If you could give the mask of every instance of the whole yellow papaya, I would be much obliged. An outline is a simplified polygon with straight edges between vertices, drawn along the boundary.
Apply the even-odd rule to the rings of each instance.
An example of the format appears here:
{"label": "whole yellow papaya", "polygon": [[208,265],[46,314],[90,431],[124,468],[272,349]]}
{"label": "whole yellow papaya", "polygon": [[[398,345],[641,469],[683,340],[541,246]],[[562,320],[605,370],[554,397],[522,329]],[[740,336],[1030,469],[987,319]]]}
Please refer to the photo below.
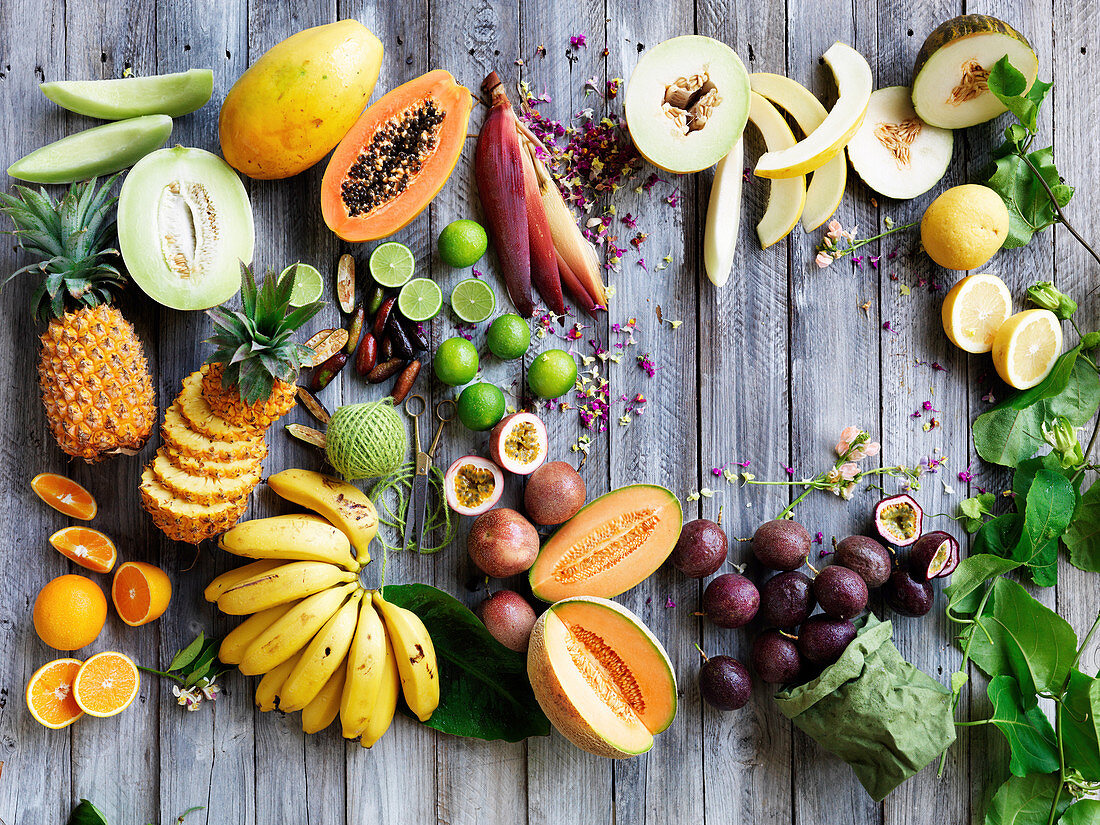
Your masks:
{"label": "whole yellow papaya", "polygon": [[219,136],[224,159],[239,172],[256,179],[281,179],[300,173],[322,159],[344,136],[367,104],[379,75],[384,48],[376,36],[356,20],[343,20],[300,31],[271,48],[237,80],[224,100],[219,117]]}

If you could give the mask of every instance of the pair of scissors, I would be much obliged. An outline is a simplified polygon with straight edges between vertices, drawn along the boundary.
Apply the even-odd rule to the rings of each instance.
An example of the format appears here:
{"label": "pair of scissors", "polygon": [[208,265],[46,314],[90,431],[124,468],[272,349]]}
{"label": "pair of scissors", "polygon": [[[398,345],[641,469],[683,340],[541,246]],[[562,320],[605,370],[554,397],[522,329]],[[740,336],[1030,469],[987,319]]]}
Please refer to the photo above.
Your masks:
{"label": "pair of scissors", "polygon": [[409,507],[406,518],[403,547],[407,549],[411,543],[415,543],[415,549],[419,552],[423,543],[426,508],[429,486],[429,473],[432,467],[436,449],[445,424],[453,419],[456,413],[456,406],[454,400],[446,399],[439,402],[435,408],[435,415],[439,422],[427,453],[423,451],[420,438],[419,419],[428,406],[425,400],[420,394],[413,394],[405,401],[404,408],[406,412],[413,420],[414,443],[416,452],[415,469]]}

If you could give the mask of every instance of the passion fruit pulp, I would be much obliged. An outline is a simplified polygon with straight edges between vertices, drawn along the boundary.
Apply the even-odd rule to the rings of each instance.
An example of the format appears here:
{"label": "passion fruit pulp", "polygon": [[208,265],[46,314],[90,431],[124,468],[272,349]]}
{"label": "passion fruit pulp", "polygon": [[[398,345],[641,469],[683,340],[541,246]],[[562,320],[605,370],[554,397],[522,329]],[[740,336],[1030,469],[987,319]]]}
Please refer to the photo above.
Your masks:
{"label": "passion fruit pulp", "polygon": [[479,515],[493,507],[499,499],[503,490],[503,474],[499,466],[488,460],[477,456],[469,455],[456,460],[450,467],[444,477],[444,487],[447,503],[457,514],[474,516]]}
{"label": "passion fruit pulp", "polygon": [[875,507],[875,525],[878,532],[886,541],[899,547],[911,545],[919,539],[922,533],[923,509],[909,494],[900,494],[882,499]]}
{"label": "passion fruit pulp", "polygon": [[536,415],[529,413],[515,413],[504,418],[491,431],[489,445],[491,457],[500,467],[515,474],[526,475],[532,473],[545,462],[548,451],[548,440],[545,425]]}

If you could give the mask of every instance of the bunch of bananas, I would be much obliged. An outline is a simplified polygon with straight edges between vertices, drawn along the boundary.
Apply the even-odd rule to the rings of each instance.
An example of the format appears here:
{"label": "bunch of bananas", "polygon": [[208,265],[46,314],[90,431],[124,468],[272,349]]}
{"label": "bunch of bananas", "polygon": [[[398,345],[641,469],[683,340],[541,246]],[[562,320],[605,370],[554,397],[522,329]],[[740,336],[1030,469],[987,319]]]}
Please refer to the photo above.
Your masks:
{"label": "bunch of bananas", "polygon": [[377,529],[377,515],[369,499],[358,488],[334,478],[303,470],[288,470],[268,478],[269,485],[281,496],[327,517],[308,514],[279,516],[240,523],[224,534],[218,544],[228,552],[257,560],[216,577],[203,595],[227,614],[249,616],[223,639],[218,656],[224,663],[237,665],[244,675],[263,675],[256,689],[256,704],[263,710],[302,711],[302,729],[307,733],[319,732],[340,717],[343,736],[370,748],[390,727],[400,691],[412,712],[425,722],[439,704],[439,681],[434,647],[426,627],[415,613],[384,600],[381,590],[366,591],[358,582],[358,572],[369,559],[366,548]]}

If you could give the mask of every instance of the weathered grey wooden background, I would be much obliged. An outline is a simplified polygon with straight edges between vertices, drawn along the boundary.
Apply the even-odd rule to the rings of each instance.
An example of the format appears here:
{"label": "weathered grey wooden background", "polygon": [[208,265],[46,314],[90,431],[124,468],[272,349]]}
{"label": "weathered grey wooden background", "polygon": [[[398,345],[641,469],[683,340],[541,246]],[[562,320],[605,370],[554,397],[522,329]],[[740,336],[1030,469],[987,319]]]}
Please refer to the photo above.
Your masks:
{"label": "weathered grey wooden background", "polygon": [[[817,825],[980,821],[986,790],[1004,769],[1004,749],[989,728],[963,730],[941,780],[927,770],[877,806],[864,794],[847,769],[782,719],[762,686],[743,711],[723,715],[699,704],[696,642],[709,651],[748,655],[748,633],[716,630],[694,616],[702,585],[664,571],[621,598],[665,640],[683,689],[680,716],[647,756],[615,763],[587,756],[558,736],[513,745],[448,738],[401,719],[369,753],[340,739],[336,729],[304,738],[296,715],[261,714],[252,705],[254,681],[230,675],[227,696],[191,715],[174,704],[168,683],[147,679],[133,708],[109,720],[84,719],[64,732],[43,730],[27,713],[21,696],[26,677],[53,655],[31,629],[30,608],[39,586],[71,568],[45,541],[65,520],[36,501],[27,485],[34,472],[69,472],[92,490],[102,506],[96,525],[116,537],[123,558],[153,561],[169,569],[177,589],[168,614],[152,626],[130,630],[113,617],[93,649],[121,649],[145,664],[163,663],[201,629],[223,633],[228,624],[199,594],[227,558],[207,550],[192,568],[192,552],[164,541],[141,511],[136,489],[143,458],[113,459],[92,468],[66,463],[44,426],[35,383],[36,331],[26,307],[30,283],[5,290],[0,331],[8,374],[0,383],[2,474],[0,648],[0,818],[16,825],[60,824],[80,797],[93,799],[117,825],[170,821],[190,805],[207,806],[187,821],[235,825],[282,823],[733,823]],[[741,246],[730,285],[715,291],[702,275],[699,248],[710,179],[704,174],[673,181],[683,196],[680,208],[624,187],[613,201],[651,233],[644,247],[650,263],[671,252],[670,269],[646,273],[627,254],[607,323],[638,319],[638,348],[611,372],[612,397],[642,391],[649,400],[644,416],[599,436],[583,472],[593,494],[633,481],[661,482],[682,495],[707,483],[721,493],[686,505],[687,517],[723,515],[730,534],[742,537],[790,500],[784,488],[737,489],[711,476],[711,468],[748,460],[757,477],[783,478],[783,464],[809,475],[826,465],[840,429],[854,422],[881,438],[889,465],[945,454],[945,471],[928,478],[919,496],[928,513],[951,512],[966,490],[955,475],[971,462],[968,425],[994,381],[988,358],[966,358],[945,341],[938,318],[939,295],[919,286],[927,278],[949,287],[954,274],[937,271],[906,237],[895,260],[857,270],[845,261],[821,272],[811,262],[818,237],[796,230],[789,240],[761,253],[752,229],[767,200],[766,182],[748,184]],[[1000,14],[1030,37],[1040,56],[1041,75],[1056,80],[1041,126],[1077,195],[1070,209],[1085,236],[1100,237],[1096,150],[1099,3],[927,0],[755,3],[713,0],[663,2],[450,0],[399,2],[360,0],[3,0],[0,4],[0,118],[4,163],[91,122],[58,109],[35,90],[41,80],[112,77],[213,67],[216,96],[203,110],[177,121],[173,141],[217,151],[217,104],[236,78],[268,48],[302,27],[357,17],[383,40],[386,58],[375,96],[433,67],[445,67],[471,89],[492,68],[554,96],[543,110],[561,119],[602,99],[583,94],[584,81],[627,77],[643,49],[673,35],[697,32],[731,43],[752,70],[787,73],[827,99],[835,93],[819,55],[839,38],[870,57],[878,86],[908,83],[919,43],[938,22],[965,11]],[[257,265],[276,268],[300,258],[330,272],[344,246],[323,226],[317,205],[322,165],[289,181],[247,183],[257,219]],[[165,311],[136,294],[126,306],[146,342],[162,408],[205,355],[206,316]],[[1045,232],[1025,250],[1001,253],[991,265],[1018,291],[1037,278],[1052,278],[1078,296],[1096,284],[1096,268],[1066,232]],[[449,220],[479,214],[471,170],[472,140],[456,172],[429,210],[398,235],[447,291],[463,275],[442,266],[433,252],[436,234]],[[939,605],[925,620],[895,619],[896,643],[915,663],[944,680],[958,659]],[[465,588],[471,574],[461,541],[435,557],[395,559],[390,581],[427,581],[473,602],[481,597]],[[868,233],[887,215],[899,222],[919,215],[925,203],[874,202],[853,173],[837,218]],[[847,505],[818,495],[799,509],[800,520],[829,537],[864,528],[873,493]],[[1094,612],[1096,582],[1063,563],[1059,588],[1040,594],[1080,628]],[[1000,130],[993,124],[957,134],[955,162],[939,188],[971,178]],[[317,459],[273,429],[268,468],[315,464]],[[551,416],[553,456],[566,459],[579,430],[572,416]],[[373,395],[350,371],[324,395],[330,407]],[[443,462],[481,445],[452,428],[443,444]],[[927,433],[910,414],[931,399],[942,426]],[[963,701],[962,714],[984,713],[984,689],[975,681]],[[486,374],[502,383],[521,378],[518,367],[492,363]],[[279,505],[260,487],[250,516],[269,514]],[[661,369],[649,380],[631,357],[648,351]],[[22,260],[7,242],[0,251],[0,270],[9,271]],[[980,484],[1001,490],[1005,479],[974,464]],[[581,32],[588,44],[566,59],[569,37]],[[432,330],[437,341],[454,333],[445,315]],[[658,326],[655,307],[684,326]]]}

